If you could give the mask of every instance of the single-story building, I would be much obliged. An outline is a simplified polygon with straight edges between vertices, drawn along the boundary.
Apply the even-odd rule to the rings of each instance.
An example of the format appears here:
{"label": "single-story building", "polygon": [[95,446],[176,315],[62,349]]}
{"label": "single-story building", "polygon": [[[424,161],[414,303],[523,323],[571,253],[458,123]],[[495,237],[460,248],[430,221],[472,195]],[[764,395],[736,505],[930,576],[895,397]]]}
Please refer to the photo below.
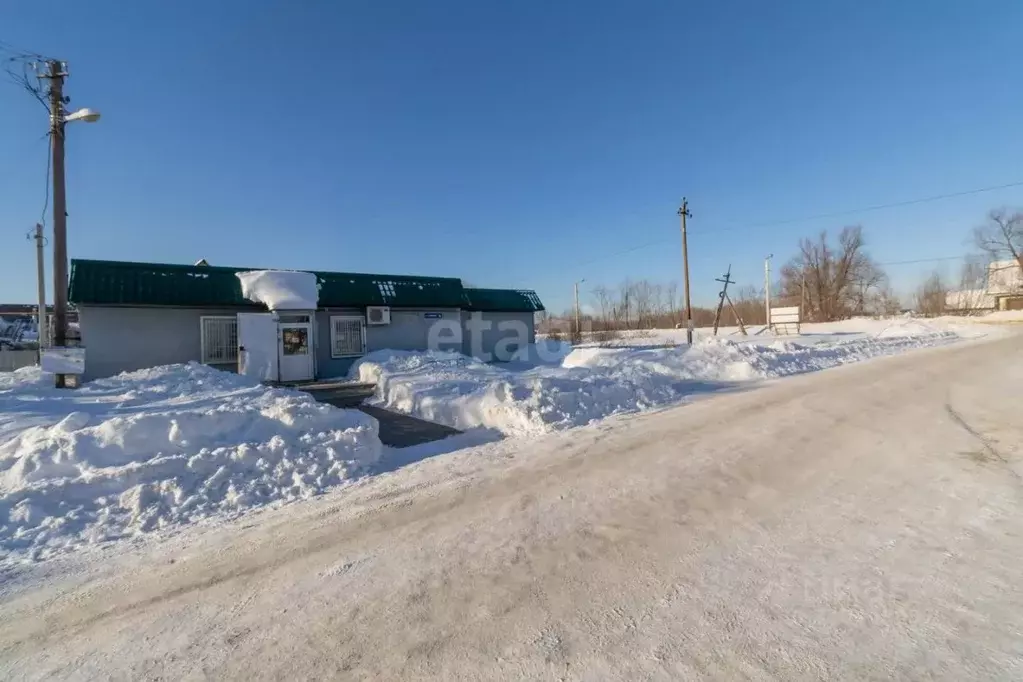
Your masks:
{"label": "single-story building", "polygon": [[945,309],[950,312],[961,312],[965,313],[995,310],[1023,310],[1023,264],[1014,259],[990,262],[987,268],[987,275],[984,289],[950,291],[946,293]]}
{"label": "single-story building", "polygon": [[517,350],[535,341],[534,314],[545,309],[533,290],[466,288],[458,278],[427,277],[314,271],[317,292],[316,309],[270,311],[266,306],[244,297],[239,273],[252,273],[255,269],[227,267],[71,259],[69,299],[77,308],[85,363],[84,381],[153,366],[194,361],[237,372],[241,359],[259,345],[268,355],[261,379],[272,381],[293,382],[344,376],[357,359],[374,350],[454,350],[488,361],[509,361]]}

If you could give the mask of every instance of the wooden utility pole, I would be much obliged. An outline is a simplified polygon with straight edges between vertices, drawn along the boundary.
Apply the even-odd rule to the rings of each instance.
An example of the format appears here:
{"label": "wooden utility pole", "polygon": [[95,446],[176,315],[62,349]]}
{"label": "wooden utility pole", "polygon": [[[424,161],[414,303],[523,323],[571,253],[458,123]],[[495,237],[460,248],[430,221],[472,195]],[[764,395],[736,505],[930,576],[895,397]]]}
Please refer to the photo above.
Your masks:
{"label": "wooden utility pole", "polygon": [[693,325],[690,292],[690,285],[687,240],[687,218],[692,216],[688,208],[687,198],[683,197],[682,204],[678,210],[681,221],[682,246],[684,284],[685,310],[685,318],[687,334],[687,343],[692,346],[693,340]]}
{"label": "wooden utility pole", "polygon": [[581,322],[579,296],[579,285],[583,280],[574,282],[574,301],[575,323],[575,327],[573,335],[573,341],[581,341],[582,337],[581,332]]}
{"label": "wooden utility pole", "polygon": [[[719,303],[715,315],[713,331],[714,336],[717,335],[719,326],[720,318],[727,295],[727,288],[729,284],[734,282],[730,278],[730,263],[724,278],[716,278],[715,281],[722,282],[723,286],[722,290],[719,295]],[[730,307],[731,306],[730,299],[729,300]],[[734,306],[732,306],[733,312],[734,310]]]}
{"label": "wooden utility pole", "polygon": [[[48,69],[44,76],[49,82],[50,131],[53,204],[53,240],[54,298],[53,345],[58,348],[66,345],[68,269],[66,235],[66,197],[65,192],[64,143],[65,123],[63,85],[67,73],[62,62],[50,59],[47,64]],[[65,374],[56,374],[56,385],[59,389],[65,387]]]}
{"label": "wooden utility pole", "polygon": [[805,268],[801,276],[800,293],[800,319],[804,319],[804,315],[806,312],[805,282]]}
{"label": "wooden utility pole", "polygon": [[37,275],[38,317],[37,329],[38,333],[38,346],[41,353],[48,339],[47,326],[44,249],[45,240],[42,225],[37,223],[34,232],[31,236],[36,242]]}
{"label": "wooden utility pole", "polygon": [[734,316],[739,327],[740,331],[743,336],[747,336],[748,334],[745,325],[733,303],[726,293],[725,298]]}

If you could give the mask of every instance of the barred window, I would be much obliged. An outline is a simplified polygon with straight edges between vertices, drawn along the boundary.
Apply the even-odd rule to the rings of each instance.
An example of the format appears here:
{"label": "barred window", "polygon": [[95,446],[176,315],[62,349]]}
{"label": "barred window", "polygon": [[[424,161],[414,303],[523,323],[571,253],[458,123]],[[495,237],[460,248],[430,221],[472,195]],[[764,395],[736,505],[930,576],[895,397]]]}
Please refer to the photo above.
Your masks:
{"label": "barred window", "polygon": [[233,364],[237,362],[238,355],[237,316],[204,316],[200,318],[201,328],[201,361],[205,364]]}
{"label": "barred window", "polygon": [[338,358],[358,356],[365,354],[366,339],[365,334],[365,322],[362,317],[348,316],[330,316],[331,358]]}

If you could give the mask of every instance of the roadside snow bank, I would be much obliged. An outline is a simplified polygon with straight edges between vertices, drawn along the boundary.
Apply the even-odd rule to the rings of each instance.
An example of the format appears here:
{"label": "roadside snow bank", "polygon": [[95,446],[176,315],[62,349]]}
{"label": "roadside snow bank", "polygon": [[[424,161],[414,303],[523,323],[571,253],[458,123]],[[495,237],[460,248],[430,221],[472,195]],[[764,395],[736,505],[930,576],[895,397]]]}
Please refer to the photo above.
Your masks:
{"label": "roadside snow bank", "polygon": [[535,434],[585,424],[616,414],[638,411],[676,403],[691,395],[718,390],[742,382],[809,372],[911,349],[953,342],[961,338],[952,332],[922,330],[835,342],[806,344],[795,341],[776,341],[767,345],[718,338],[699,341],[694,347],[652,348],[580,348],[567,355],[560,363],[527,367],[515,364],[490,365],[456,353],[382,351],[368,355],[352,369],[360,380],[377,383],[377,399],[387,407],[458,428],[490,427],[508,434]]}
{"label": "roadside snow bank", "polygon": [[73,392],[52,389],[52,377],[32,367],[0,376],[0,554],[23,549],[38,557],[84,543],[98,542],[269,504],[310,497],[349,479],[354,470],[377,460],[381,451],[376,422],[359,412],[335,409],[296,391],[266,388],[250,380],[198,364],[159,367],[92,382]]}

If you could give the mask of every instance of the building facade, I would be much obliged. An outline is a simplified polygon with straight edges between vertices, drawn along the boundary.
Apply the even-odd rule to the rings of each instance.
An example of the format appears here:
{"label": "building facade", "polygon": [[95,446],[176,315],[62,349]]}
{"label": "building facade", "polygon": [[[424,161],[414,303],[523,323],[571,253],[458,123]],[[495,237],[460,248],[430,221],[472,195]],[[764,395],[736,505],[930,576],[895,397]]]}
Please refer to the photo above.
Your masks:
{"label": "building facade", "polygon": [[[458,351],[489,361],[509,361],[517,350],[535,341],[534,314],[544,309],[534,291],[464,287],[459,279],[333,272],[315,272],[319,296],[316,310],[271,311],[243,297],[237,274],[250,269],[209,266],[86,260],[74,259],[71,264],[69,299],[78,308],[81,343],[86,349],[84,381],[148,367],[195,361],[233,372],[258,364],[262,380],[287,382],[342,377],[364,354],[383,349]],[[257,364],[254,351],[258,338],[263,352]]]}
{"label": "building facade", "polygon": [[992,262],[988,265],[985,289],[947,291],[945,309],[951,312],[970,312],[1000,310],[1023,310],[1023,265],[1013,259]]}

